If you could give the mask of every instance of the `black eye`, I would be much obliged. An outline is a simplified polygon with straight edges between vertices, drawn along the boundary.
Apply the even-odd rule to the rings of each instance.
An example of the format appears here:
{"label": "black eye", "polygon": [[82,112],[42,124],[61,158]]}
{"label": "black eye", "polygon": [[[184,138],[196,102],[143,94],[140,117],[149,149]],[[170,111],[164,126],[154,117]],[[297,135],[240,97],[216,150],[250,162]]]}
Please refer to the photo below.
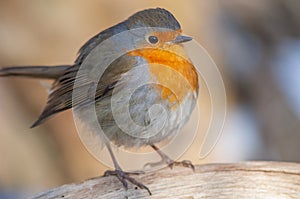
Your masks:
{"label": "black eye", "polygon": [[158,43],[158,38],[155,36],[150,36],[149,35],[148,40],[151,44],[155,44]]}

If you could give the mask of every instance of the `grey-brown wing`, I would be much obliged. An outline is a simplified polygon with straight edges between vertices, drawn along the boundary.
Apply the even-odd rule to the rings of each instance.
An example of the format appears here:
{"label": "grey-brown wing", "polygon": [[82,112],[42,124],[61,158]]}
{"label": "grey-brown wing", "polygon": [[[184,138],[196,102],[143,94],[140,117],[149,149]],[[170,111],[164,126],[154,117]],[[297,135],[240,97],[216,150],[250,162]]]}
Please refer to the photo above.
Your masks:
{"label": "grey-brown wing", "polygon": [[[75,65],[68,68],[65,73],[54,82],[50,95],[49,95],[47,104],[43,111],[37,120],[32,126],[33,127],[37,126],[50,117],[55,114],[74,107],[83,105],[90,102],[94,100],[101,100],[102,97],[106,96],[111,95],[115,85],[123,74],[127,72],[137,64],[137,63],[134,57],[123,55],[110,64],[96,83],[90,79],[88,75],[84,75],[84,71],[81,76],[78,72],[80,68],[80,65]],[[93,87],[94,89],[96,92],[93,91]]]}

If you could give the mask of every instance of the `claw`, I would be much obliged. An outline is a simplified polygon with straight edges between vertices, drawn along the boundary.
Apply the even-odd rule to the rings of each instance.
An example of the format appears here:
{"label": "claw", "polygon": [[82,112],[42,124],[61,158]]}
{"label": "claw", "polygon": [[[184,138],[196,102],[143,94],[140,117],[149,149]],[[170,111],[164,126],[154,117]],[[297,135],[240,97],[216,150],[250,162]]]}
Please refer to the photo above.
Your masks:
{"label": "claw", "polygon": [[170,159],[164,159],[158,162],[154,162],[145,164],[143,167],[145,169],[150,168],[154,168],[152,167],[158,166],[163,164],[167,164],[167,166],[171,169],[173,169],[174,166],[178,166],[190,168],[194,171],[195,171],[195,168],[191,161],[187,160],[179,161],[173,161]]}
{"label": "claw", "polygon": [[174,167],[172,166],[180,166],[190,168],[194,171],[195,171],[195,168],[191,161],[187,160],[183,160],[183,161],[176,162],[176,161],[171,163],[169,166],[172,168]]}
{"label": "claw", "polygon": [[[117,171],[118,170],[108,170],[104,172],[103,176],[106,176],[104,177],[113,175],[116,176],[117,174],[116,175]],[[145,174],[145,172],[143,171],[139,171],[127,172],[121,171],[127,175],[136,175]]]}
{"label": "claw", "polygon": [[133,178],[128,175],[132,174],[137,175],[142,173],[144,173],[139,171],[137,172],[125,172],[121,170],[107,170],[104,174],[104,176],[109,176],[113,175],[117,177],[123,185],[126,190],[128,189],[128,185],[127,181],[135,185],[141,189],[145,189],[150,194],[148,195],[153,195],[152,194],[149,188],[143,184],[139,182]]}
{"label": "claw", "polygon": [[194,172],[195,170],[195,168],[191,161],[187,160],[180,161],[178,162],[173,160],[169,157],[162,151],[156,146],[155,145],[151,145],[151,146],[158,154],[161,158],[161,161],[152,163],[148,163],[144,165],[144,169],[147,166],[157,166],[163,164],[167,164],[172,170],[173,168],[173,166],[181,166],[191,168]]}

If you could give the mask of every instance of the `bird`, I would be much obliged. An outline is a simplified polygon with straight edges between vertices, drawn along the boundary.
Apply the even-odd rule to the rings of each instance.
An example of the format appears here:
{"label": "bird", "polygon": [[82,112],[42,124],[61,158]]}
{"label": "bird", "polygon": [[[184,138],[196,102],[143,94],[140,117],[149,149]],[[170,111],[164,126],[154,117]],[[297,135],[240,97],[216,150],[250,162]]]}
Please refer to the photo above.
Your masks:
{"label": "bird", "polygon": [[[50,90],[46,106],[38,118],[31,127],[36,127],[54,115],[68,109],[72,108],[82,114],[81,121],[91,127],[94,122],[100,125],[104,133],[100,136],[111,157],[114,166],[114,170],[105,171],[105,176],[113,175],[117,177],[127,191],[128,182],[152,194],[149,188],[131,176],[130,172],[123,171],[116,158],[111,148],[111,143],[129,148],[136,148],[148,146],[154,149],[165,163],[170,166],[179,165],[194,168],[193,164],[187,160],[179,162],[173,160],[160,150],[157,144],[175,136],[189,119],[197,101],[199,89],[197,72],[195,67],[185,51],[183,43],[191,41],[192,37],[183,35],[180,24],[171,12],[163,8],[150,8],[136,12],[125,20],[97,34],[86,42],[79,50],[77,58],[73,64],[67,65],[45,66],[8,66],[0,68],[0,77],[8,77],[13,76],[43,79],[50,79],[54,81]],[[95,107],[96,121],[90,121],[88,109],[93,106]],[[117,52],[122,54],[108,64],[108,57]],[[94,89],[93,96],[88,92]],[[100,75],[95,71],[104,71]],[[161,108],[154,108],[158,103]],[[98,131],[92,127],[91,131]],[[121,120],[116,121],[115,116]],[[94,81],[91,76],[96,77]],[[76,88],[78,92],[74,95]]]}

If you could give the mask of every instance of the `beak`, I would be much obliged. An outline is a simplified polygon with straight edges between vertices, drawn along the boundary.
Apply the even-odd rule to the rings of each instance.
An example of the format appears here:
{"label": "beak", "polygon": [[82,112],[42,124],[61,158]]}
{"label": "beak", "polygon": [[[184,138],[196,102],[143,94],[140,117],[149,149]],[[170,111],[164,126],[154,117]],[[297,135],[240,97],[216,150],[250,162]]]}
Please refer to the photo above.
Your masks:
{"label": "beak", "polygon": [[192,40],[194,38],[187,36],[180,35],[176,37],[174,41],[173,39],[173,43],[176,44],[187,42]]}

